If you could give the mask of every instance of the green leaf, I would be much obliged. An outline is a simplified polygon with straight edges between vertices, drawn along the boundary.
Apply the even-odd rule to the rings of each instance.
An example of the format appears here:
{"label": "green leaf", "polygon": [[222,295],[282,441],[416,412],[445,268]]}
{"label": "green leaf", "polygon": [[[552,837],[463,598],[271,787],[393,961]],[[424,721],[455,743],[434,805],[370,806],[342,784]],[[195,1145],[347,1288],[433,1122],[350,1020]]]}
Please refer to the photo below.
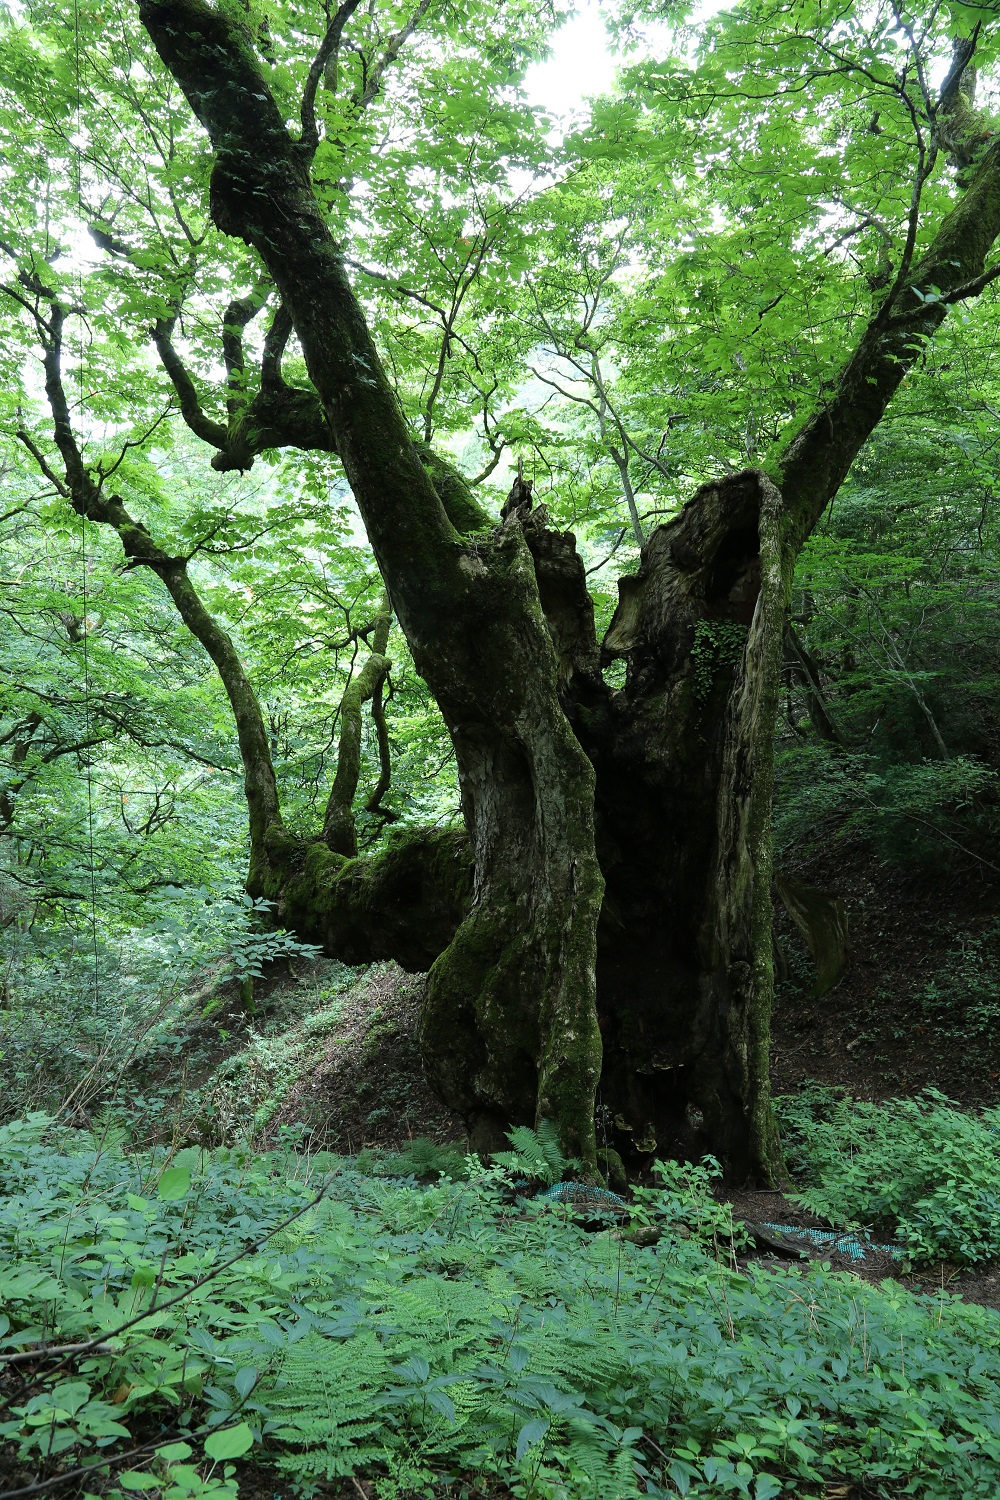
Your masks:
{"label": "green leaf", "polygon": [[158,1198],[165,1201],[174,1201],[183,1198],[190,1189],[191,1181],[191,1171],[187,1168],[171,1168],[164,1171],[160,1180],[157,1192]]}
{"label": "green leaf", "polygon": [[163,1446],[155,1451],[157,1457],[169,1463],[182,1461],[192,1456],[193,1450],[191,1446],[185,1442],[181,1441]]}
{"label": "green leaf", "polygon": [[536,1418],[527,1422],[522,1426],[518,1435],[516,1450],[516,1460],[520,1461],[534,1444],[544,1437],[550,1425],[548,1419]]}
{"label": "green leaf", "polygon": [[204,1448],[207,1455],[215,1461],[220,1461],[238,1457],[245,1453],[253,1444],[253,1435],[247,1423],[241,1423],[233,1427],[211,1434],[205,1441]]}

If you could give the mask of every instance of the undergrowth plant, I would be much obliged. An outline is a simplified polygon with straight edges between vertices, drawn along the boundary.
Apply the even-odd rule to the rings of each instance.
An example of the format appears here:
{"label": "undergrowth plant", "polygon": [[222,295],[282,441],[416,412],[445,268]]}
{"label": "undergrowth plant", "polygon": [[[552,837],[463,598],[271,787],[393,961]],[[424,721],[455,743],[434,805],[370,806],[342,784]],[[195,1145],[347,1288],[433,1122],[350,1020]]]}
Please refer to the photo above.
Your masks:
{"label": "undergrowth plant", "polygon": [[931,1300],[830,1275],[818,1266],[738,1274],[711,1234],[684,1236],[677,1223],[712,1225],[709,1170],[665,1172],[664,1187],[646,1190],[641,1206],[664,1230],[654,1248],[639,1249],[612,1232],[589,1235],[556,1207],[513,1210],[494,1167],[429,1187],[363,1176],[351,1161],[284,1150],[256,1156],[249,1148],[134,1151],[37,1114],[0,1131],[4,1173],[0,1203],[0,1361],[44,1345],[88,1345],[82,1352],[8,1368],[0,1397],[0,1439],[9,1474],[47,1478],[85,1464],[84,1494],[174,1500],[232,1500],[236,1456],[255,1461],[257,1489],[311,1497],[356,1478],[373,1500],[409,1500],[505,1490],[519,1500],[638,1500],[638,1496],[765,1500],[857,1487],[874,1496],[920,1495],[923,1500],[993,1500],[1000,1489],[1000,1386],[994,1314],[946,1295]]}
{"label": "undergrowth plant", "polygon": [[692,1237],[714,1253],[732,1256],[749,1242],[744,1226],[734,1221],[731,1206],[714,1198],[713,1188],[722,1178],[721,1166],[711,1155],[698,1162],[656,1161],[651,1168],[656,1187],[633,1186],[630,1218],[633,1224],[652,1223]]}
{"label": "undergrowth plant", "polygon": [[469,1160],[457,1147],[438,1144],[426,1137],[416,1137],[398,1152],[381,1152],[370,1149],[361,1152],[357,1159],[357,1169],[367,1175],[394,1178],[414,1178],[421,1182],[433,1182],[443,1177],[453,1181],[463,1181],[469,1176]]}
{"label": "undergrowth plant", "polygon": [[922,1020],[927,1029],[950,1045],[966,1040],[982,1048],[994,1047],[1000,1026],[1000,924],[994,922],[981,934],[959,932],[942,968],[918,992],[916,998]]}
{"label": "undergrowth plant", "polygon": [[14,935],[0,931],[0,964],[6,977],[0,1012],[0,1060],[5,1086],[0,1102],[0,1122],[36,1110],[68,1110],[80,1120],[103,1108],[131,1114],[141,1135],[156,1129],[172,1113],[182,1091],[178,1078],[203,1073],[208,1059],[203,1037],[192,1035],[192,1023],[218,1015],[231,1001],[235,984],[254,1013],[253,982],[262,978],[269,964],[296,959],[312,965],[321,950],[267,924],[271,903],[198,889],[163,893],[148,925],[120,933],[113,943],[97,930],[92,941],[45,930]]}
{"label": "undergrowth plant", "polygon": [[779,1101],[786,1150],[799,1179],[797,1202],[840,1227],[862,1227],[899,1241],[914,1264],[944,1258],[965,1262],[975,1262],[1000,1256],[1000,1110],[988,1111],[978,1118],[951,1105],[939,1092],[929,1089],[918,1099],[895,1100],[883,1105],[863,1102],[827,1089],[815,1088]]}
{"label": "undergrowth plant", "polygon": [[557,1128],[553,1121],[542,1119],[536,1131],[527,1126],[516,1126],[507,1136],[513,1150],[494,1153],[492,1160],[512,1177],[523,1179],[529,1183],[553,1186],[580,1168],[579,1160],[564,1157],[560,1144]]}

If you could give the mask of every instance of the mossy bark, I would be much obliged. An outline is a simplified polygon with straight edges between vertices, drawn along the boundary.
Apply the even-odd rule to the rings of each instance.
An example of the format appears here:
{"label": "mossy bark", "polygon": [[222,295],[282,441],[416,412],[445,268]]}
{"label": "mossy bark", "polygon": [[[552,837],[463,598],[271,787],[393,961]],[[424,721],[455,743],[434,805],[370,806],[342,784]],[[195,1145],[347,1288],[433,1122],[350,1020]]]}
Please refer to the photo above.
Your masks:
{"label": "mossy bark", "polygon": [[316,943],[348,964],[391,958],[415,973],[428,969],[449,945],[470,907],[473,879],[473,861],[467,838],[462,833],[421,830],[397,837],[376,856],[351,857],[330,849],[322,839],[302,842],[275,825],[267,839],[268,873],[264,894],[276,903],[276,920],[304,940]]}
{"label": "mossy bark", "polygon": [[[589,1171],[597,1171],[593,1105],[598,1081],[625,1150],[636,1153],[713,1150],[732,1177],[775,1178],[781,1160],[768,1097],[767,1048],[771,988],[769,811],[774,712],[787,595],[797,554],[949,303],[980,290],[985,256],[1000,232],[1000,143],[989,148],[923,259],[903,265],[831,394],[762,471],[749,471],[703,487],[676,518],[649,536],[635,577],[624,579],[602,657],[626,661],[625,689],[606,688],[583,571],[572,536],[552,532],[519,481],[494,529],[456,474],[414,441],[385,376],[360,307],[309,185],[307,144],[294,142],[241,34],[203,0],[138,0],[142,22],[210,135],[215,154],[210,200],[216,225],[254,245],[274,281],[304,353],[319,409],[294,409],[309,446],[330,448],[342,461],[414,662],[438,702],[455,746],[469,844],[408,843],[371,865],[351,858],[348,838],[298,844],[275,822],[267,836],[270,884],[285,922],[347,958],[387,951],[417,966],[432,959],[421,1031],[428,1070],[446,1099],[469,1118],[478,1144],[490,1145],[510,1122],[551,1116]],[[397,905],[397,930],[383,930],[386,892]]]}
{"label": "mossy bark", "polygon": [[431,969],[422,1022],[422,1043],[428,1072],[446,1098],[468,1117],[478,1146],[496,1144],[501,1125],[550,1117],[559,1123],[565,1146],[596,1173],[594,1098],[602,1062],[595,1003],[596,929],[604,889],[594,846],[594,782],[592,769],[559,704],[557,659],[542,610],[522,514],[511,513],[489,543],[470,548],[464,561],[469,582],[457,612],[467,626],[462,656],[450,655],[454,679],[436,693],[455,745],[465,820],[476,867],[470,913],[450,947]]}
{"label": "mossy bark", "polygon": [[597,714],[592,703],[573,719],[596,767],[598,849],[607,887],[598,940],[598,1000],[605,1050],[601,1095],[613,1118],[616,1143],[626,1156],[713,1151],[733,1178],[773,1179],[781,1164],[768,1093],[767,1052],[772,984],[770,953],[770,798],[773,722],[782,646],[784,599],[778,539],[779,494],[764,474],[750,471],[701,490],[675,521],[655,530],[643,550],[639,573],[621,582],[619,607],[605,636],[604,656],[626,661],[626,686]]}
{"label": "mossy bark", "polygon": [[488,521],[467,492],[463,504],[425,467],[379,360],[364,315],[310,186],[307,155],[291,137],[254,59],[236,28],[202,0],[140,0],[140,16],[164,63],[179,81],[216,150],[210,202],[217,227],[254,245],[276,285],[296,331],[331,434],[414,660],[437,700],[455,745],[464,812],[476,867],[471,909],[448,954],[430,975],[424,1029],[430,1071],[445,1091],[470,1078],[467,1064],[458,1077],[434,1039],[470,1033],[470,1007],[477,1046],[474,1093],[462,1095],[472,1120],[555,1117],[566,1147],[597,1173],[593,1102],[602,1056],[595,1004],[595,934],[603,887],[594,846],[593,772],[559,704],[556,655],[541,606],[522,521],[516,514],[494,531],[458,532]]}

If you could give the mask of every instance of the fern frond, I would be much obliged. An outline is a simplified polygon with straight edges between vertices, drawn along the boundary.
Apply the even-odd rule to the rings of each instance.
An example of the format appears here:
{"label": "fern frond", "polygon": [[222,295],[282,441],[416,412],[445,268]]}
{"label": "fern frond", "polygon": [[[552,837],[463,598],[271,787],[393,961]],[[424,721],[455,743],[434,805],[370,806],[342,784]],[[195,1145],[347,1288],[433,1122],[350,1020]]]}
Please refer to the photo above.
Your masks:
{"label": "fern frond", "polygon": [[332,1479],[349,1475],[384,1451],[385,1424],[372,1418],[373,1396],[383,1389],[389,1377],[389,1362],[373,1334],[359,1334],[340,1342],[310,1332],[287,1350],[275,1375],[261,1386],[261,1396],[278,1425],[273,1430],[276,1437],[302,1451],[281,1456],[278,1466],[291,1477]]}
{"label": "fern frond", "polygon": [[564,1156],[560,1145],[557,1126],[551,1120],[541,1120],[537,1131],[523,1125],[515,1127],[506,1135],[514,1149],[509,1152],[494,1153],[493,1160],[514,1176],[521,1176],[550,1187],[563,1179],[569,1170],[579,1167],[579,1162]]}

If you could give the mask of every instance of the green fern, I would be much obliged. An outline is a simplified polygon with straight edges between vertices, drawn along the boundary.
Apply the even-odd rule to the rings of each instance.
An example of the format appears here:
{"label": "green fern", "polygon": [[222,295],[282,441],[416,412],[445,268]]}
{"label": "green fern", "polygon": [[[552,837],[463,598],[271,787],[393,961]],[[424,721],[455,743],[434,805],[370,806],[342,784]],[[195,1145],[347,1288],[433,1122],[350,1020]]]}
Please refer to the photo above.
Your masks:
{"label": "green fern", "polygon": [[395,1362],[434,1349],[435,1364],[447,1370],[460,1367],[464,1350],[481,1348],[482,1328],[490,1326],[492,1318],[511,1316],[515,1302],[506,1283],[507,1300],[491,1291],[467,1282],[428,1276],[408,1279],[405,1283],[374,1279],[366,1286],[366,1296],[376,1308],[381,1301],[394,1328],[392,1354]]}
{"label": "green fern", "polygon": [[260,1386],[260,1396],[277,1424],[273,1435],[301,1450],[277,1458],[278,1467],[294,1479],[331,1480],[353,1474],[357,1468],[383,1457],[385,1425],[377,1416],[373,1419],[373,1396],[385,1386],[389,1375],[389,1362],[373,1334],[360,1334],[339,1343],[310,1332],[287,1350],[274,1379]]}
{"label": "green fern", "polygon": [[[565,1319],[522,1320],[521,1290],[508,1269],[488,1288],[435,1276],[367,1281],[366,1300],[378,1333],[365,1330],[342,1342],[310,1332],[288,1349],[276,1374],[260,1385],[260,1398],[275,1424],[272,1435],[293,1450],[276,1457],[280,1471],[303,1486],[378,1470],[381,1497],[413,1495],[445,1467],[480,1473],[506,1473],[519,1432],[543,1417],[540,1442],[516,1462],[529,1476],[541,1466],[582,1500],[635,1500],[637,1493],[630,1454],[619,1446],[617,1430],[585,1413],[586,1389],[625,1388],[632,1382],[628,1354],[610,1326],[589,1318],[585,1328]],[[506,1348],[501,1330],[519,1325],[517,1358]]]}
{"label": "green fern", "polygon": [[543,1325],[522,1334],[521,1340],[529,1355],[529,1367],[533,1373],[548,1379],[565,1390],[599,1394],[618,1387],[626,1388],[633,1382],[629,1353],[612,1328],[594,1321],[583,1328],[566,1327],[554,1338],[549,1326]]}
{"label": "green fern", "polygon": [[440,1146],[427,1137],[416,1137],[401,1152],[385,1154],[367,1150],[358,1155],[357,1170],[368,1175],[387,1177],[414,1177],[421,1181],[433,1181],[443,1176],[454,1181],[464,1180],[469,1173],[465,1155],[454,1146]]}
{"label": "green fern", "polygon": [[635,1470],[635,1452],[628,1446],[609,1448],[607,1436],[588,1421],[570,1420],[564,1430],[565,1445],[553,1451],[553,1457],[569,1482],[574,1500],[637,1500],[638,1492]]}
{"label": "green fern", "polygon": [[525,1126],[517,1126],[506,1135],[515,1150],[495,1154],[493,1160],[513,1177],[523,1177],[534,1183],[551,1186],[565,1179],[567,1173],[580,1168],[578,1159],[565,1157],[560,1146],[557,1127],[551,1120],[540,1120],[537,1131]]}

